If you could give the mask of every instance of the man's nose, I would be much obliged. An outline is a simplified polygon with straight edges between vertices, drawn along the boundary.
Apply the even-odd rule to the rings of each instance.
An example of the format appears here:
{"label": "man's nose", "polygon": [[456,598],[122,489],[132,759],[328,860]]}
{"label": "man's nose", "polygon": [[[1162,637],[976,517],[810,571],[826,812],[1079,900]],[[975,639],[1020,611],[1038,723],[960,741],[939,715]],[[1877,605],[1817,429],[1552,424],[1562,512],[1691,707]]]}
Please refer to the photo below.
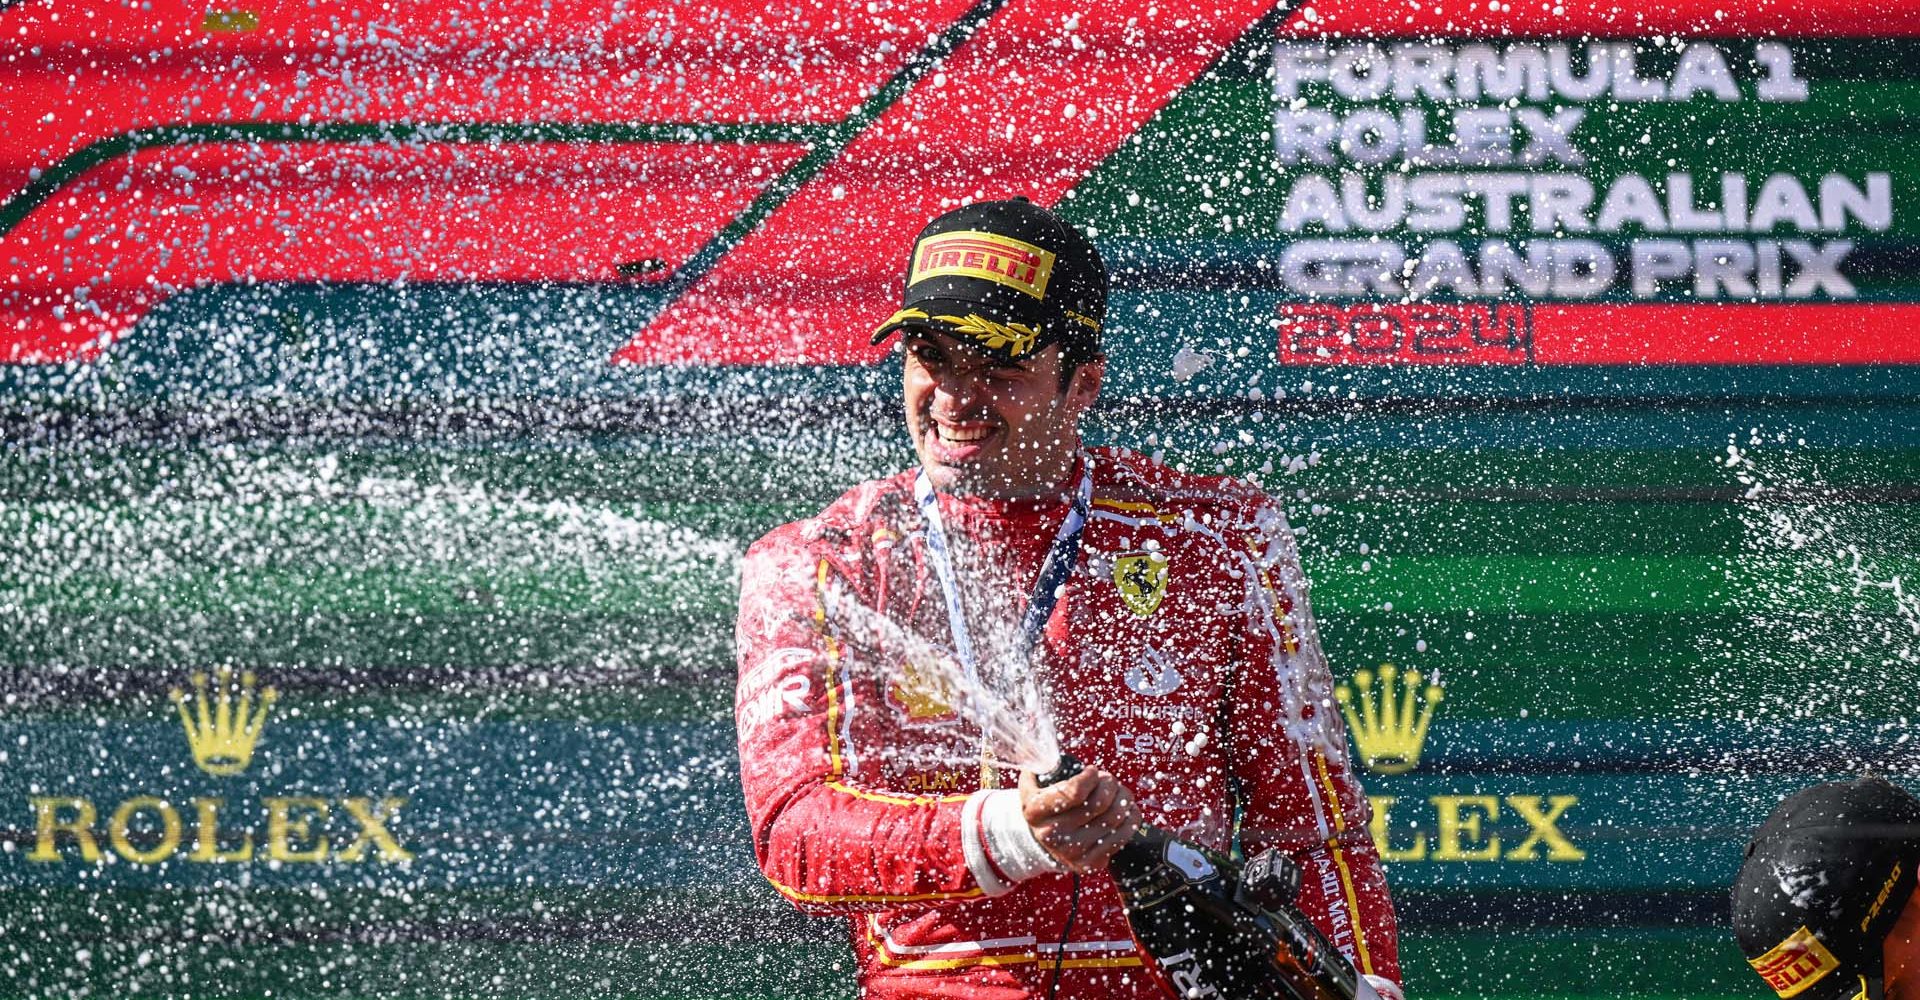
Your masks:
{"label": "man's nose", "polygon": [[936,387],[938,392],[957,401],[971,402],[983,396],[985,391],[985,368],[951,368],[940,373]]}

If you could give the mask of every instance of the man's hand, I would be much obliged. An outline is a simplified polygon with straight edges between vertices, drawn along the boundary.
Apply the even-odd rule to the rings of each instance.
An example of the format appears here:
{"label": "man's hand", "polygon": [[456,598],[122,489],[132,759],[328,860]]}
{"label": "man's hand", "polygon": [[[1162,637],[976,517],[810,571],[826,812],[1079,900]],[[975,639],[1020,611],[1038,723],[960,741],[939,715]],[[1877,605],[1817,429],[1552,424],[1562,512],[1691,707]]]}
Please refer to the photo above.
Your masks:
{"label": "man's hand", "polygon": [[1133,836],[1142,821],[1133,794],[1112,775],[1100,768],[1088,766],[1069,779],[1042,789],[1032,773],[1023,771],[1019,790],[1022,812],[1036,839],[1051,855],[1074,871],[1083,873],[1104,867],[1113,854]]}

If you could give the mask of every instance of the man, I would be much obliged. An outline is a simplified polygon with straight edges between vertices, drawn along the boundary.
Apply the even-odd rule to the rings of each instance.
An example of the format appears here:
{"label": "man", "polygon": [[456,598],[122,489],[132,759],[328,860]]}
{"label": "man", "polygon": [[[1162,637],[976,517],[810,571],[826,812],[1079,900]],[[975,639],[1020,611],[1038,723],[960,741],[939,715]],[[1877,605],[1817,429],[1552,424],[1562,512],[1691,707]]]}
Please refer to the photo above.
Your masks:
{"label": "man", "polygon": [[1780,996],[1806,1000],[1920,1000],[1920,891],[1916,890],[1915,866],[1920,864],[1920,800],[1880,777],[1808,787],[1786,799],[1755,833],[1733,888],[1733,926],[1748,961]]}
{"label": "man", "polygon": [[[1077,423],[1100,393],[1107,271],[1089,240],[1051,212],[1020,199],[961,207],[932,221],[914,242],[902,307],[873,336],[903,338],[905,416],[919,468],[856,487],[816,517],[777,528],[751,548],[743,568],[736,708],[742,775],[758,861],[769,880],[803,911],[847,915],[865,996],[1168,997],[1171,991],[1132,939],[1105,862],[1144,820],[1215,849],[1282,847],[1303,866],[1302,907],[1386,997],[1399,998],[1395,921],[1368,828],[1368,803],[1354,779],[1291,534],[1280,511],[1256,488],[1178,473],[1123,450],[1082,448]],[[933,677],[898,645],[902,635],[937,643],[983,678],[1038,682],[1048,711],[987,740],[952,676]],[[1062,747],[1090,765],[1074,778],[1044,789],[1004,746],[1050,721]],[[862,616],[898,626],[891,632],[855,627]]]}

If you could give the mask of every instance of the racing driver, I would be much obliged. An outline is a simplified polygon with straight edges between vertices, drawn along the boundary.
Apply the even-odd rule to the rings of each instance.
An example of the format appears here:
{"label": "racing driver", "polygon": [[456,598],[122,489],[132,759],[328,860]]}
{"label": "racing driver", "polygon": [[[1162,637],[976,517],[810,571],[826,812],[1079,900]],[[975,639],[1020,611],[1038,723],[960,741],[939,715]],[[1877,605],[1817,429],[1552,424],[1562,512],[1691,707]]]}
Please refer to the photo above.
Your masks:
{"label": "racing driver", "polygon": [[1731,924],[1749,963],[1781,997],[1802,1000],[1920,1000],[1920,837],[1920,799],[1883,777],[1868,775],[1849,781],[1824,783],[1801,790],[1785,799],[1759,828],[1748,845],[1733,888]]}
{"label": "racing driver", "polygon": [[[855,487],[815,517],[778,527],[750,548],[742,571],[736,716],[744,790],[758,863],[775,888],[803,911],[847,917],[864,997],[1169,997],[1174,993],[1132,938],[1105,861],[1145,821],[1216,850],[1282,848],[1303,868],[1300,907],[1386,998],[1400,998],[1395,920],[1313,620],[1292,534],[1278,505],[1249,484],[1179,473],[1128,450],[1083,447],[1077,424],[1101,391],[1107,272],[1089,239],[1051,212],[1020,198],[964,206],[933,219],[914,242],[901,309],[877,328],[875,344],[897,334],[903,343],[905,416],[918,467]],[[1043,788],[985,740],[978,712],[961,713],[953,679],[924,672],[892,640],[917,635],[981,671],[1030,670],[1062,748],[1090,765],[1072,779]],[[898,628],[886,633],[844,627],[848,605]]]}

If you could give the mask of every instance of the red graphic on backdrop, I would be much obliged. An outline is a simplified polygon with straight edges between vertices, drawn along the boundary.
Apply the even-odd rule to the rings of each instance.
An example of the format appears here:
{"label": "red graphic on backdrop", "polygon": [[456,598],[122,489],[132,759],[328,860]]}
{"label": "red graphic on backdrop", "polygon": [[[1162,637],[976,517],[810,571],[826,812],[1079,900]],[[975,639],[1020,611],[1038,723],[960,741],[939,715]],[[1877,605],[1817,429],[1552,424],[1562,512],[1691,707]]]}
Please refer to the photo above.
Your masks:
{"label": "red graphic on backdrop", "polygon": [[[13,325],[7,360],[46,363],[91,353],[124,333],[127,326],[168,294],[209,283],[332,281],[379,282],[567,281],[612,278],[623,261],[682,261],[740,210],[772,176],[800,155],[793,147],[623,144],[618,146],[350,145],[290,143],[253,148],[232,144],[145,150],[87,172],[7,236],[6,254],[28,262],[0,295]],[[645,213],[645,225],[630,224],[636,210]]]}
{"label": "red graphic on backdrop", "polygon": [[[1271,2],[1158,2],[1148,5],[1100,0],[1027,0],[1010,4],[853,141],[846,150],[615,356],[621,362],[792,363],[861,363],[881,355],[868,341],[872,325],[897,309],[908,247],[927,219],[964,201],[1023,194],[1042,204],[1054,204],[1271,9]],[[1016,101],[1006,98],[1014,76],[1030,81]],[[846,265],[827,271],[800,263],[828,259]]]}
{"label": "red graphic on backdrop", "polygon": [[[155,303],[184,288],[233,281],[611,281],[619,264],[643,259],[670,273],[807,150],[800,136],[762,138],[743,130],[816,129],[839,122],[970,4],[965,0],[935,0],[902,8],[733,0],[640,4],[522,0],[387,5],[363,20],[334,5],[268,0],[209,15],[207,5],[165,0],[139,5],[41,1],[0,8],[0,28],[15,56],[0,62],[0,253],[10,280],[0,285],[0,361],[46,363],[86,356],[125,332]],[[105,150],[108,156],[47,192],[44,178]],[[687,125],[672,142],[642,142],[646,125]],[[223,138],[225,124],[254,130]]]}
{"label": "red graphic on backdrop", "polygon": [[[369,20],[344,19],[337,8],[276,0],[227,11],[163,0],[144,10],[109,4],[23,3],[0,10],[0,32],[35,55],[0,64],[0,108],[10,127],[0,151],[1,253],[17,277],[0,289],[0,360],[41,364],[86,356],[123,334],[156,302],[187,287],[234,281],[608,281],[618,262],[647,258],[670,274],[821,138],[820,128],[841,123],[973,5],[953,0],[904,6],[742,2],[655,4],[505,2],[396,6]],[[1268,10],[1270,2],[1091,3],[1015,0],[873,123],[617,356],[624,361],[867,361],[866,314],[883,315],[899,281],[897,253],[928,215],[965,199],[1020,192],[1051,204]],[[227,123],[286,125],[294,142],[200,132],[185,146],[170,130]],[[619,130],[649,125],[689,126],[673,143],[622,142]],[[610,129],[567,141],[571,152],[540,147],[542,124]],[[435,139],[435,126],[499,125],[507,139]],[[112,154],[47,191],[43,177],[92,152]],[[304,129],[364,125],[351,139],[311,143]],[[743,141],[741,131],[785,125],[813,132]]]}
{"label": "red graphic on backdrop", "polygon": [[[0,362],[49,363],[87,357],[130,331],[153,305],[182,290],[220,283],[666,280],[704,250],[724,250],[710,271],[687,274],[677,298],[613,357],[630,363],[859,363],[876,357],[863,332],[896,305],[903,249],[927,217],[966,200],[1020,194],[1055,204],[1273,6],[1265,0],[1226,3],[1013,0],[889,105],[864,107],[922,51],[976,9],[966,0],[898,6],[691,0],[665,4],[524,0],[390,6],[364,21],[297,0],[271,0],[215,9],[169,0],[139,6],[42,0],[0,6],[0,28],[16,55],[0,63],[0,261]],[[1579,305],[1518,307],[1294,307],[1278,348],[1287,363],[1590,363],[1897,362],[1913,360],[1911,306],[1882,304]],[[1690,0],[1640,9],[1603,0],[1485,10],[1373,0],[1321,0],[1283,20],[1281,35],[1358,37],[1916,36],[1920,10],[1876,5],[1736,5]],[[856,131],[833,159],[789,192],[779,182],[847,123]],[[772,211],[736,244],[719,237],[763,195]],[[1515,314],[1532,323],[1525,347],[1501,332]],[[627,261],[648,261],[643,279],[620,279],[613,269]]]}
{"label": "red graphic on backdrop", "polygon": [[1533,361],[1533,315],[1527,304],[1398,304],[1384,305],[1284,304],[1276,325],[1279,334],[1277,359],[1286,364],[1518,364]]}
{"label": "red graphic on backdrop", "polygon": [[1276,360],[1288,365],[1545,365],[1920,364],[1920,306],[1900,303],[1647,304],[1399,303],[1391,304],[1282,304],[1277,321]]}

